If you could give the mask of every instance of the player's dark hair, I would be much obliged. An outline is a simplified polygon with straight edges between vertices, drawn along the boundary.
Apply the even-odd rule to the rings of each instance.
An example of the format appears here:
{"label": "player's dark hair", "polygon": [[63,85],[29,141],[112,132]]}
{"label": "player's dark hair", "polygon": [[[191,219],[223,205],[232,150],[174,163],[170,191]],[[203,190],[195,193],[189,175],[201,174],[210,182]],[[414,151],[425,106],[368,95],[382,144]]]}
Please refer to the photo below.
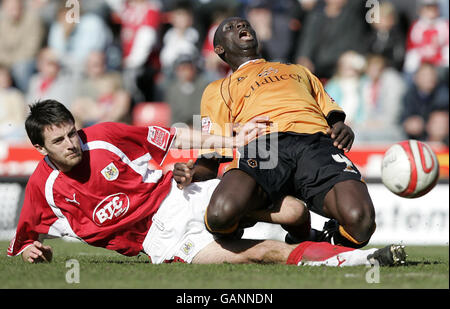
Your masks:
{"label": "player's dark hair", "polygon": [[25,122],[25,126],[28,137],[33,145],[37,144],[43,146],[44,146],[44,141],[43,132],[45,127],[54,125],[58,126],[65,123],[75,123],[74,117],[68,109],[61,103],[55,100],[42,100],[44,101],[39,101],[29,106],[30,112]]}
{"label": "player's dark hair", "polygon": [[176,2],[172,4],[172,10],[182,10],[192,13],[194,12],[194,8],[193,5],[190,0],[177,0],[179,1],[174,1]]}

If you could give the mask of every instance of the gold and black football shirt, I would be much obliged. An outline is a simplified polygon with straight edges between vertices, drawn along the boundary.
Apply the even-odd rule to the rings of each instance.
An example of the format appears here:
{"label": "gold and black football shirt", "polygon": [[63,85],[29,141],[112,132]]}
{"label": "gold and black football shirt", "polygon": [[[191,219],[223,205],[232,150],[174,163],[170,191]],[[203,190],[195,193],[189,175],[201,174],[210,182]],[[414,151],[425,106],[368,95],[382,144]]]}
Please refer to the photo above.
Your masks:
{"label": "gold and black football shirt", "polygon": [[[277,62],[268,62],[263,59],[258,59],[246,63],[228,77],[212,82],[205,90],[202,97],[201,106],[202,130],[207,133],[227,136],[231,136],[233,124],[245,123],[257,116],[269,116],[274,125],[267,128],[267,133],[282,132],[291,132],[309,134],[321,132],[325,133],[328,127],[326,117],[333,111],[343,112],[339,106],[326,92],[321,82],[305,67],[295,64],[285,64]],[[219,149],[214,150],[224,156],[230,157],[232,153]],[[212,150],[205,150],[200,153],[208,153]]]}

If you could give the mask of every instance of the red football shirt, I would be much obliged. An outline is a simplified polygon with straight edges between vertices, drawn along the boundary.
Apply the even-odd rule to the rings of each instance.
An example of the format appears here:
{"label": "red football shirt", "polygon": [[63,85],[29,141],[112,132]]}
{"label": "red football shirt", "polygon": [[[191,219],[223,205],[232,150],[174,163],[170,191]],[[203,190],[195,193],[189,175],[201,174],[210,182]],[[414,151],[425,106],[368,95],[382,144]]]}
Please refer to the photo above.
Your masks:
{"label": "red football shirt", "polygon": [[412,51],[416,52],[420,60],[419,64],[427,62],[437,66],[448,66],[449,38],[449,21],[443,18],[439,18],[433,21],[429,21],[424,19],[420,19],[414,22],[409,31],[406,48],[408,54]]}
{"label": "red football shirt", "polygon": [[125,8],[120,15],[121,19],[121,40],[122,44],[123,58],[126,58],[130,53],[132,49],[133,45],[137,43],[135,39],[139,29],[142,27],[149,27],[154,29],[158,29],[160,22],[160,13],[157,8],[150,3],[146,3],[146,4],[135,6],[126,5]]}
{"label": "red football shirt", "polygon": [[68,173],[64,173],[55,168],[47,156],[41,161],[27,183],[23,205],[15,236],[11,243],[7,253],[11,256],[19,254],[35,240],[42,238],[67,236],[76,238],[91,245],[111,249],[128,256],[137,255],[142,249],[142,243],[152,223],[151,219],[171,188],[172,172],[163,175],[162,170],[150,170],[147,163],[152,159],[161,165],[176,134],[176,130],[153,126],[147,127],[137,127],[114,123],[101,123],[79,131],[83,153],[83,160]]}

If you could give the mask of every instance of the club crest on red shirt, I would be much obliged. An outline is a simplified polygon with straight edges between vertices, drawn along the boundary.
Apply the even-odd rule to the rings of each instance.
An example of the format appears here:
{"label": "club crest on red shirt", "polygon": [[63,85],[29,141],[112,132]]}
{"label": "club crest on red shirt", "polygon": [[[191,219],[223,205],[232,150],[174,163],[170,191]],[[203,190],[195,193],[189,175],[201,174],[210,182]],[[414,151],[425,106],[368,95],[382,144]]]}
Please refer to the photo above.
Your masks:
{"label": "club crest on red shirt", "polygon": [[105,167],[101,172],[105,179],[109,181],[112,181],[117,179],[119,174],[119,171],[116,166],[112,163],[111,163]]}

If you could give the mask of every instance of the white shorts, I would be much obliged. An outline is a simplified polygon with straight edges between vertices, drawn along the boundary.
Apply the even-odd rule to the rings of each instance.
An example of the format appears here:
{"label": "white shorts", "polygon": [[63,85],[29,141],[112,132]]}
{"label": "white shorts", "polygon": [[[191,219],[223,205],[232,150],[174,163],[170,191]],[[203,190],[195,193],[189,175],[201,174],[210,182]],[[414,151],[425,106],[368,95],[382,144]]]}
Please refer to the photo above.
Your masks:
{"label": "white shorts", "polygon": [[214,241],[214,237],[206,228],[204,222],[204,215],[212,194],[220,180],[218,179],[208,180],[208,181],[192,183],[182,190],[178,189],[173,179],[171,190],[152,219],[152,224],[143,243],[143,250],[151,259],[153,264],[159,264],[164,262],[179,261],[190,263],[198,252]]}

